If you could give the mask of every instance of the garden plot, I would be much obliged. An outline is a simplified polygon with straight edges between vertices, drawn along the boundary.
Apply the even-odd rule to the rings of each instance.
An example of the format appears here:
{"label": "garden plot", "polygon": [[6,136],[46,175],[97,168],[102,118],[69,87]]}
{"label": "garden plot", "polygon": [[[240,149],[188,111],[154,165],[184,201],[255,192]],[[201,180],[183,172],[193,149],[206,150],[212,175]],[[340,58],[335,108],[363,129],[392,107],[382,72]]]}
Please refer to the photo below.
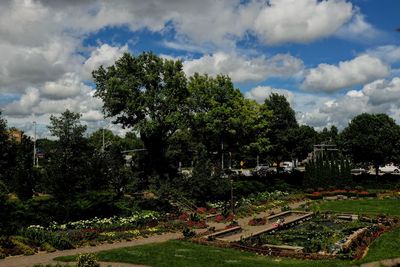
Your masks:
{"label": "garden plot", "polygon": [[241,240],[262,234],[266,232],[272,231],[278,227],[277,222],[278,221],[282,222],[281,226],[285,225],[289,225],[298,222],[306,220],[312,216],[312,213],[306,212],[286,211],[281,213],[264,218],[260,218],[263,222],[258,225],[251,225],[246,219],[244,220],[239,219],[239,224],[241,227],[241,231],[234,231],[224,232],[221,236],[218,232],[210,235],[221,241],[230,242],[237,242]]}
{"label": "garden plot", "polygon": [[352,241],[360,235],[364,235],[374,231],[373,223],[356,220],[349,221],[339,219],[331,215],[319,215],[314,217],[310,220],[303,223],[292,226],[286,225],[247,239],[240,242],[241,245],[255,248],[276,249],[292,250],[297,252],[308,253],[316,253],[324,255],[335,255],[339,253],[343,253],[351,250]]}

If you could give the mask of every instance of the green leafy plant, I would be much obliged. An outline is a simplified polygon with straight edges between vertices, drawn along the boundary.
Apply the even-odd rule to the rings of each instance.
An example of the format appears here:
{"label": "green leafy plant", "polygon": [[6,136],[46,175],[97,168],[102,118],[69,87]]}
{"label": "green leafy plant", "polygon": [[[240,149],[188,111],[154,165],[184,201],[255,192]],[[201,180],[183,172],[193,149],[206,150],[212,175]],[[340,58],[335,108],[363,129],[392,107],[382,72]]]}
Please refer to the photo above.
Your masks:
{"label": "green leafy plant", "polygon": [[100,267],[100,265],[97,261],[94,255],[89,253],[90,254],[80,254],[77,258],[77,266],[80,267]]}

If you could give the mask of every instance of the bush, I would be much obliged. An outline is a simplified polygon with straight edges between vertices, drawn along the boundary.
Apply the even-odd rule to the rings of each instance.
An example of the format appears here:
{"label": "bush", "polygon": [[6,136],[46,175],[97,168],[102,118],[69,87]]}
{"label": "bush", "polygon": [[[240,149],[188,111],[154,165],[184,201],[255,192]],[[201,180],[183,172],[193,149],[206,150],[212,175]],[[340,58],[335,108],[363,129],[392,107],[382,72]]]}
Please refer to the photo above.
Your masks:
{"label": "bush", "polygon": [[55,252],[56,250],[53,246],[46,242],[42,244],[41,243],[40,249],[47,252]]}
{"label": "bush", "polygon": [[77,258],[77,266],[80,267],[100,267],[100,265],[97,261],[94,255],[95,254],[80,254]]}
{"label": "bush", "polygon": [[15,239],[11,239],[12,245],[13,243],[13,249],[12,247],[10,255],[21,255],[19,254],[27,255],[31,255],[35,254],[35,250],[30,247],[27,245]]}
{"label": "bush", "polygon": [[4,259],[6,257],[6,253],[4,249],[1,247],[0,248],[0,259]]}
{"label": "bush", "polygon": [[182,233],[185,239],[186,238],[190,238],[195,236],[196,234],[196,233],[188,228],[185,228],[182,232]]}

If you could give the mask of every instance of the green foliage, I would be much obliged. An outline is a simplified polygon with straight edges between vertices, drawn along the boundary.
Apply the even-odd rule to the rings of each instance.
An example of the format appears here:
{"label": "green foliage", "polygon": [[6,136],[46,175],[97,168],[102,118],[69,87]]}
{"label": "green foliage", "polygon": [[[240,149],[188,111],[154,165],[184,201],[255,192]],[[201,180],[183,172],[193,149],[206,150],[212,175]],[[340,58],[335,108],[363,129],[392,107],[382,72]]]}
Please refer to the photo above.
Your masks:
{"label": "green foliage", "polygon": [[190,228],[185,228],[182,232],[182,233],[185,239],[186,238],[191,238],[195,236],[196,234],[194,231],[189,229]]}
{"label": "green foliage", "polygon": [[373,165],[378,173],[379,166],[392,162],[398,162],[398,154],[400,150],[398,139],[400,139],[400,128],[392,118],[385,114],[371,114],[363,113],[363,114],[356,116],[342,132],[343,145],[355,163],[373,164]]}
{"label": "green foliage", "polygon": [[160,180],[166,179],[171,172],[169,162],[166,156],[168,139],[187,121],[188,107],[187,103],[188,91],[186,85],[186,78],[180,61],[165,60],[151,53],[143,53],[136,57],[126,53],[112,66],[105,69],[101,67],[93,72],[93,76],[96,83],[96,95],[104,101],[104,110],[107,117],[116,117],[116,123],[120,123],[125,127],[132,127],[139,133],[147,152],[149,169],[146,176],[151,176],[154,171]]}
{"label": "green foliage", "polygon": [[26,228],[20,231],[20,234],[24,237],[30,240],[35,244],[38,246],[47,243],[53,247],[57,249],[63,250],[66,249],[70,249],[74,247],[72,243],[65,235],[61,233],[53,232],[46,230],[42,227],[36,226],[37,227],[32,227]]}
{"label": "green foliage", "polygon": [[188,86],[190,94],[190,102],[192,114],[191,123],[191,132],[195,140],[205,146],[208,152],[217,152],[218,158],[213,160],[214,165],[221,163],[221,153],[228,154],[227,151],[231,152],[231,157],[240,156],[235,154],[241,149],[250,149],[251,144],[254,143],[257,134],[252,126],[259,122],[264,124],[257,126],[261,129],[266,131],[268,120],[261,120],[259,107],[255,102],[245,99],[238,89],[235,89],[231,79],[227,76],[219,75],[214,78],[207,75],[202,75],[196,74],[189,78]]}
{"label": "green foliage", "polygon": [[341,187],[349,185],[352,181],[351,172],[351,166],[349,160],[339,154],[338,156],[333,156],[329,158],[323,157],[318,157],[314,160],[311,160],[306,166],[306,170],[303,182],[304,187],[310,187],[314,188],[321,187],[337,186]]}
{"label": "green foliage", "polygon": [[20,200],[26,200],[32,197],[35,185],[35,176],[34,171],[32,166],[33,152],[33,143],[30,138],[23,134],[22,136],[21,143],[15,144],[16,152],[16,162],[15,167],[13,170],[13,188]]}
{"label": "green foliage", "polygon": [[295,115],[294,111],[291,107],[285,96],[273,93],[265,100],[264,104],[265,108],[272,111],[272,117],[270,123],[270,132],[269,136],[271,144],[268,154],[277,164],[285,160],[290,160],[294,158],[295,154],[295,150],[297,145],[295,139],[292,137],[296,135],[294,131],[297,131],[298,125]]}
{"label": "green foliage", "polygon": [[79,254],[77,258],[77,267],[100,267],[100,265],[97,261],[94,254]]}
{"label": "green foliage", "polygon": [[80,114],[72,112],[67,109],[59,118],[52,115],[50,119],[51,123],[48,127],[52,135],[58,138],[56,150],[50,155],[51,159],[51,162],[48,167],[48,174],[50,178],[48,182],[52,192],[55,197],[61,199],[65,199],[71,191],[80,192],[84,191],[87,187],[88,179],[88,150],[87,141],[83,136],[83,135],[87,127],[80,124]]}

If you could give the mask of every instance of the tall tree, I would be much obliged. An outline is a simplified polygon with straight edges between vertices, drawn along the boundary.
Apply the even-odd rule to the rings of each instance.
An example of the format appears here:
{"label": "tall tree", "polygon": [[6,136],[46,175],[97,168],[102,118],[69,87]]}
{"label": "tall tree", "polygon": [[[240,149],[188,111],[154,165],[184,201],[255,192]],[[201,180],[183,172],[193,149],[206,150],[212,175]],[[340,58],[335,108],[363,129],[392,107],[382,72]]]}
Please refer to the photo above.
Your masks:
{"label": "tall tree", "polygon": [[57,146],[54,152],[50,156],[51,158],[49,166],[49,177],[51,178],[50,185],[55,196],[62,198],[67,196],[75,191],[84,191],[88,180],[87,171],[88,158],[87,151],[87,140],[83,137],[86,127],[80,123],[81,114],[72,112],[67,109],[60,117],[51,116],[49,129],[52,135],[58,138],[57,142]]}
{"label": "tall tree", "polygon": [[294,110],[291,107],[285,96],[273,93],[264,101],[264,106],[268,109],[272,111],[272,116],[270,124],[270,133],[269,135],[271,144],[270,147],[269,154],[273,160],[277,163],[277,167],[284,160],[288,160],[293,158],[293,154],[296,145],[292,138],[294,129],[295,130],[299,127],[296,119]]}
{"label": "tall tree", "polygon": [[0,179],[5,179],[8,174],[9,171],[12,166],[11,153],[11,144],[7,131],[7,127],[6,120],[2,117],[1,110],[0,111]]}
{"label": "tall tree", "polygon": [[379,171],[379,166],[383,165],[396,160],[397,154],[400,150],[400,128],[391,117],[385,114],[372,114],[364,113],[355,117],[354,117],[347,127],[343,130],[342,135],[343,143],[344,147],[351,156],[355,163],[362,163],[373,164],[377,176]]}
{"label": "tall tree", "polygon": [[16,156],[15,167],[13,171],[13,187],[16,193],[21,200],[26,200],[32,197],[34,189],[35,184],[35,180],[33,166],[32,162],[33,156],[33,142],[29,137],[22,133],[21,141],[15,144]]}
{"label": "tall tree", "polygon": [[188,94],[185,75],[183,71],[181,62],[163,59],[151,53],[144,53],[136,57],[126,53],[110,67],[106,68],[101,67],[93,72],[93,76],[96,83],[96,96],[101,98],[104,103],[103,110],[107,117],[116,117],[115,123],[120,123],[124,127],[132,127],[138,132],[147,151],[149,164],[153,167],[159,179],[166,179],[171,172],[170,163],[166,156],[169,138],[186,122],[188,106],[187,101]]}
{"label": "tall tree", "polygon": [[228,76],[219,75],[214,78],[207,75],[202,75],[196,74],[189,79],[188,87],[191,94],[190,100],[192,111],[191,130],[195,139],[204,145],[208,152],[218,152],[219,158],[218,163],[221,159],[221,153],[228,155],[227,152],[234,153],[242,146],[250,143],[248,132],[253,126],[257,116],[258,108],[255,102],[245,99],[239,90],[234,88],[232,81]]}

